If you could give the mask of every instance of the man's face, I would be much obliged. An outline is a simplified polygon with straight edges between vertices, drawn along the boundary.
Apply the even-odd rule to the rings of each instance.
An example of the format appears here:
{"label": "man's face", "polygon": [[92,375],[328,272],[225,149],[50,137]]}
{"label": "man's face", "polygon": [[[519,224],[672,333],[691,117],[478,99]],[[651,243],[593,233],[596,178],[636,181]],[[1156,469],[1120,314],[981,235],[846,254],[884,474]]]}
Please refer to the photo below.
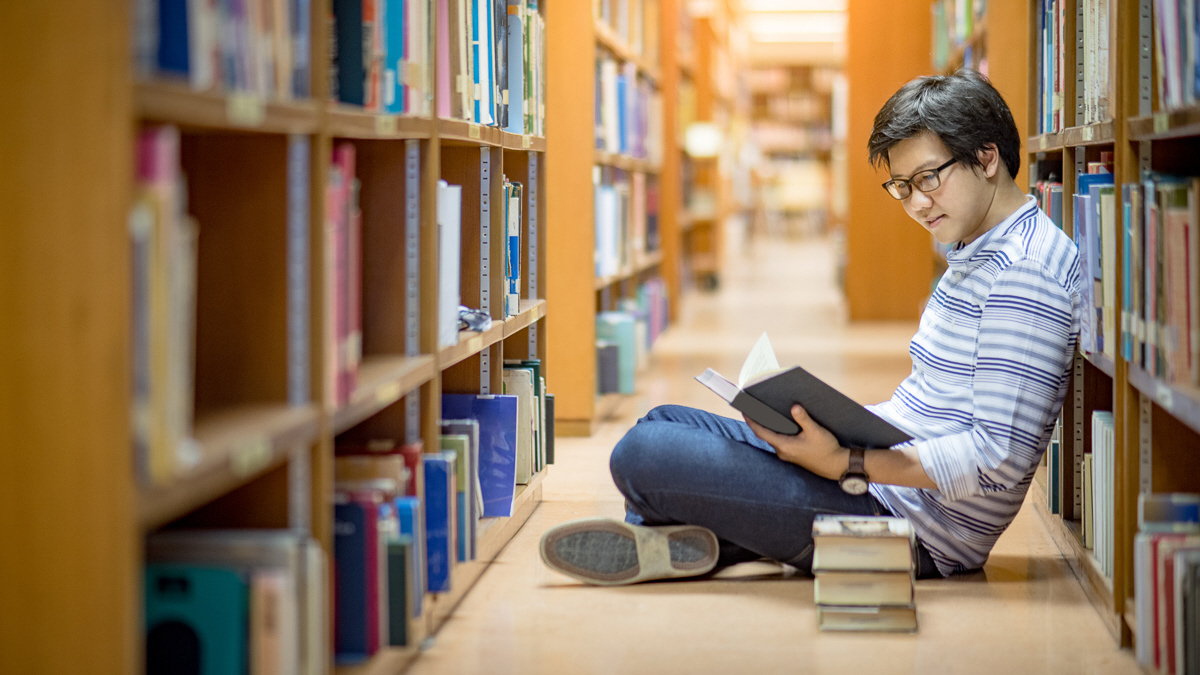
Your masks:
{"label": "man's face", "polygon": [[[995,149],[980,155],[986,167],[982,172],[961,162],[952,164],[939,172],[940,185],[927,193],[913,187],[908,197],[900,200],[906,213],[930,232],[941,244],[969,243],[985,231],[983,224],[996,191],[987,178],[995,175],[999,159]],[[915,137],[901,141],[888,151],[891,179],[908,179],[920,172],[938,168],[952,158],[951,153],[933,133],[924,133]]]}

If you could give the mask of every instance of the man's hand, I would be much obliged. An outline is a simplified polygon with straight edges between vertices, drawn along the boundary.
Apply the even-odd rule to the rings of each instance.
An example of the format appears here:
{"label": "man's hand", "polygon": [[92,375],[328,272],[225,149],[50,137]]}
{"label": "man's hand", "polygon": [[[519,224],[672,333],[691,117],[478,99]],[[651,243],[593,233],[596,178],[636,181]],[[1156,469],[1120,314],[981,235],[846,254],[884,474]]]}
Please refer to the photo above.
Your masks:
{"label": "man's hand", "polygon": [[747,418],[744,419],[757,436],[771,445],[781,459],[798,465],[822,477],[836,480],[847,470],[849,450],[841,447],[835,437],[826,429],[815,422],[800,405],[794,404],[791,410],[792,417],[801,427],[801,432],[794,436],[779,434],[770,430]]}

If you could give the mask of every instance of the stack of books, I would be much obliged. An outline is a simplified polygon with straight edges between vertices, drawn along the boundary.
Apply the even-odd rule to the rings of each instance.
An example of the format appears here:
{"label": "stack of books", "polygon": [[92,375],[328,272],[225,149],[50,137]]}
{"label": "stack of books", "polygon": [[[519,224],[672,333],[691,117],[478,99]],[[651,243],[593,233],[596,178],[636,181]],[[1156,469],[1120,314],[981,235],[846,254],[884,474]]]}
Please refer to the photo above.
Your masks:
{"label": "stack of books", "polygon": [[818,610],[818,625],[821,630],[842,631],[880,631],[915,632],[917,628],[914,588],[915,572],[915,536],[910,523],[902,518],[877,516],[821,515],[813,523],[814,548],[813,569],[815,578],[814,597]]}

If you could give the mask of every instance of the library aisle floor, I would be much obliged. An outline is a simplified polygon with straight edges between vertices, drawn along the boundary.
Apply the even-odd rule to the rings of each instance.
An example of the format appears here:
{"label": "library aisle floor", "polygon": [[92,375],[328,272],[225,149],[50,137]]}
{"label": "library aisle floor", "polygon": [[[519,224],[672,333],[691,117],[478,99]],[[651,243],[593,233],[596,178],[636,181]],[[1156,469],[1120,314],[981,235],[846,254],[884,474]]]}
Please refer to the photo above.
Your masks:
{"label": "library aisle floor", "polygon": [[683,403],[729,415],[732,410],[691,378],[709,366],[734,379],[753,342],[766,329],[782,364],[801,363],[860,402],[883,401],[908,372],[907,342],[916,323],[849,325],[834,285],[833,249],[827,240],[809,239],[796,243],[759,245],[734,256],[719,293],[688,295],[681,320],[656,345],[651,367],[639,377],[639,395],[624,400],[590,439],[558,439],[556,463],[544,481],[544,501],[479,581],[411,670],[410,674],[717,673],[970,673],[1137,674],[1133,655],[1116,647],[1030,503],[1000,540],[983,572],[917,583],[919,633],[912,635],[819,633],[810,579],[793,576],[780,567],[761,562],[735,566],[710,580],[665,582],[613,588],[583,586],[542,566],[537,550],[540,535],[563,520],[596,515],[622,517],[622,501],[609,476],[607,461],[612,446],[643,412],[660,403]]}

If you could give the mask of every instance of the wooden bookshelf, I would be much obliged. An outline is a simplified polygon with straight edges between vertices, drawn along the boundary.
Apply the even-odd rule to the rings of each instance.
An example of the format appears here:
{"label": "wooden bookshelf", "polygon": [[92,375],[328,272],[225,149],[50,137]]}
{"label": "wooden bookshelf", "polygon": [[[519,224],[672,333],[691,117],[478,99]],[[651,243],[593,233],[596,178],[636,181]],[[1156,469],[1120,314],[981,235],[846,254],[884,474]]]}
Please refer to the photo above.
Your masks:
{"label": "wooden bookshelf", "polygon": [[[548,50],[554,55],[547,66],[554,96],[548,101],[547,147],[556,160],[549,182],[548,217],[565,227],[549,233],[549,275],[552,280],[546,300],[556,311],[547,319],[548,331],[555,336],[548,359],[555,363],[557,430],[560,435],[589,435],[598,416],[596,404],[595,324],[597,307],[636,294],[636,283],[623,283],[657,276],[665,282],[672,312],[679,300],[677,266],[662,262],[675,259],[678,249],[678,172],[669,156],[679,151],[670,111],[675,95],[671,87],[677,76],[669,27],[680,7],[676,0],[636,0],[627,3],[605,0],[599,3],[553,3],[546,9],[551,27]],[[631,73],[662,97],[663,163],[656,162],[649,146],[645,156],[634,156],[635,147],[624,153],[598,149],[606,140],[597,136],[596,114],[597,68],[599,58],[612,59],[621,73]],[[626,239],[622,268],[612,274],[597,274],[596,179],[606,186],[621,183],[631,195],[634,181],[658,188],[658,249],[635,251],[634,238]],[[628,19],[618,20],[617,11],[629,11]],[[630,26],[627,36],[621,34],[618,25]],[[644,45],[630,44],[644,34]],[[647,146],[656,141],[648,135]],[[629,213],[635,208],[630,198]]]}
{"label": "wooden bookshelf", "polygon": [[452,591],[444,594],[428,594],[425,599],[426,615],[418,622],[411,646],[403,648],[385,648],[371,661],[362,665],[342,666],[335,669],[336,675],[391,675],[404,672],[420,655],[422,643],[445,623],[486,569],[498,556],[505,546],[528,519],[541,499],[543,481],[547,473],[543,470],[532,477],[528,485],[519,486],[514,498],[513,515],[508,518],[485,518],[479,522],[478,560],[459,564],[455,567],[452,578]]}
{"label": "wooden bookshelf", "polygon": [[[1133,542],[1137,529],[1137,495],[1148,492],[1200,491],[1195,448],[1200,447],[1200,387],[1185,381],[1171,381],[1146,371],[1139,358],[1128,359],[1119,347],[1111,355],[1100,353],[1078,354],[1063,414],[1064,438],[1061,455],[1061,515],[1051,514],[1042,499],[1040,509],[1066,558],[1094,562],[1097,558],[1083,546],[1072,496],[1077,480],[1073,463],[1092,449],[1091,414],[1098,410],[1112,410],[1115,429],[1115,480],[1111,518],[1115,535],[1111,578],[1080,562],[1080,579],[1105,623],[1122,646],[1131,646],[1136,639],[1155,639],[1150,635],[1135,635],[1137,611]],[[1195,105],[1169,110],[1162,108],[1156,91],[1158,77],[1153,38],[1155,21],[1151,5],[1133,0],[1116,0],[1110,4],[1109,54],[1113,64],[1107,95],[1111,120],[1083,125],[1075,123],[1083,108],[1083,92],[1076,86],[1078,69],[1076,44],[1082,39],[1084,28],[1076,18],[1080,0],[1069,0],[1065,6],[1066,90],[1065,127],[1060,133],[1034,136],[1028,142],[1031,181],[1056,173],[1063,183],[1063,228],[1073,235],[1075,177],[1104,152],[1113,152],[1114,183],[1119,187],[1141,181],[1145,170],[1181,175],[1200,174],[1194,147],[1200,136],[1200,112]],[[1120,316],[1127,310],[1120,287],[1125,274],[1125,237],[1115,237],[1116,278],[1104,280],[1117,286],[1115,311]],[[1115,231],[1122,234],[1128,227],[1118,191]],[[1032,68],[1029,89],[1031,101],[1041,94],[1036,70]],[[1034,13],[1031,54],[1039,49]],[[1038,128],[1035,109],[1030,109],[1030,129]],[[1142,3],[1149,20],[1141,32]],[[1122,335],[1105,336],[1121,347]]]}
{"label": "wooden bookshelf", "polygon": [[[297,527],[308,531],[332,557],[333,449],[337,435],[412,435],[436,451],[441,392],[499,391],[500,368],[483,380],[480,359],[542,358],[552,393],[557,386],[547,349],[547,155],[547,138],[432,117],[383,114],[329,101],[328,0],[311,3],[311,97],[278,101],[218,91],[194,91],[184,82],[135,75],[132,11],[116,11],[108,2],[86,1],[0,10],[0,43],[36,60],[31,67],[8,73],[3,86],[23,105],[0,107],[0,142],[7,159],[0,171],[10,221],[0,231],[0,284],[15,290],[0,305],[0,350],[5,396],[0,407],[0,439],[5,448],[26,448],[29,452],[0,453],[0,495],[4,495],[0,588],[5,599],[32,611],[0,632],[6,668],[22,672],[136,673],[144,667],[142,610],[143,536],[178,525]],[[191,457],[160,485],[138,477],[131,422],[132,318],[130,211],[139,187],[134,182],[138,131],[158,124],[178,127],[189,214],[199,223]],[[528,186],[522,209],[523,262],[535,251],[537,285],[523,286],[518,315],[505,318],[500,302],[491,302],[492,328],[482,334],[465,332],[456,347],[437,349],[437,181],[464,185],[462,275],[463,304],[479,307],[482,232],[502,232],[501,208],[482,216],[480,203],[498,193],[505,175]],[[355,145],[362,188],[363,356],[348,403],[335,405],[326,373],[335,356],[325,331],[331,316],[325,193],[333,148],[341,142]],[[433,634],[541,501],[543,470],[517,494],[513,517],[482,522],[481,558],[453,570],[454,593],[431,601],[420,638]],[[302,206],[308,285],[289,287],[289,218]],[[293,402],[289,345],[294,315],[308,346],[307,396]],[[418,651],[378,654],[361,671],[399,673]],[[291,200],[290,170],[305,172],[308,200]],[[403,232],[415,224],[416,268],[408,267]],[[307,143],[309,164],[290,164],[291,142]],[[290,293],[307,288],[306,315],[293,314]],[[405,405],[420,398],[416,429],[407,428]],[[493,265],[490,290],[499,299],[504,278]],[[503,260],[503,241],[493,236],[490,260]],[[415,333],[405,333],[408,309],[419,319]],[[63,634],[73,635],[71,649],[61,649]],[[491,178],[480,179],[485,160]]]}

